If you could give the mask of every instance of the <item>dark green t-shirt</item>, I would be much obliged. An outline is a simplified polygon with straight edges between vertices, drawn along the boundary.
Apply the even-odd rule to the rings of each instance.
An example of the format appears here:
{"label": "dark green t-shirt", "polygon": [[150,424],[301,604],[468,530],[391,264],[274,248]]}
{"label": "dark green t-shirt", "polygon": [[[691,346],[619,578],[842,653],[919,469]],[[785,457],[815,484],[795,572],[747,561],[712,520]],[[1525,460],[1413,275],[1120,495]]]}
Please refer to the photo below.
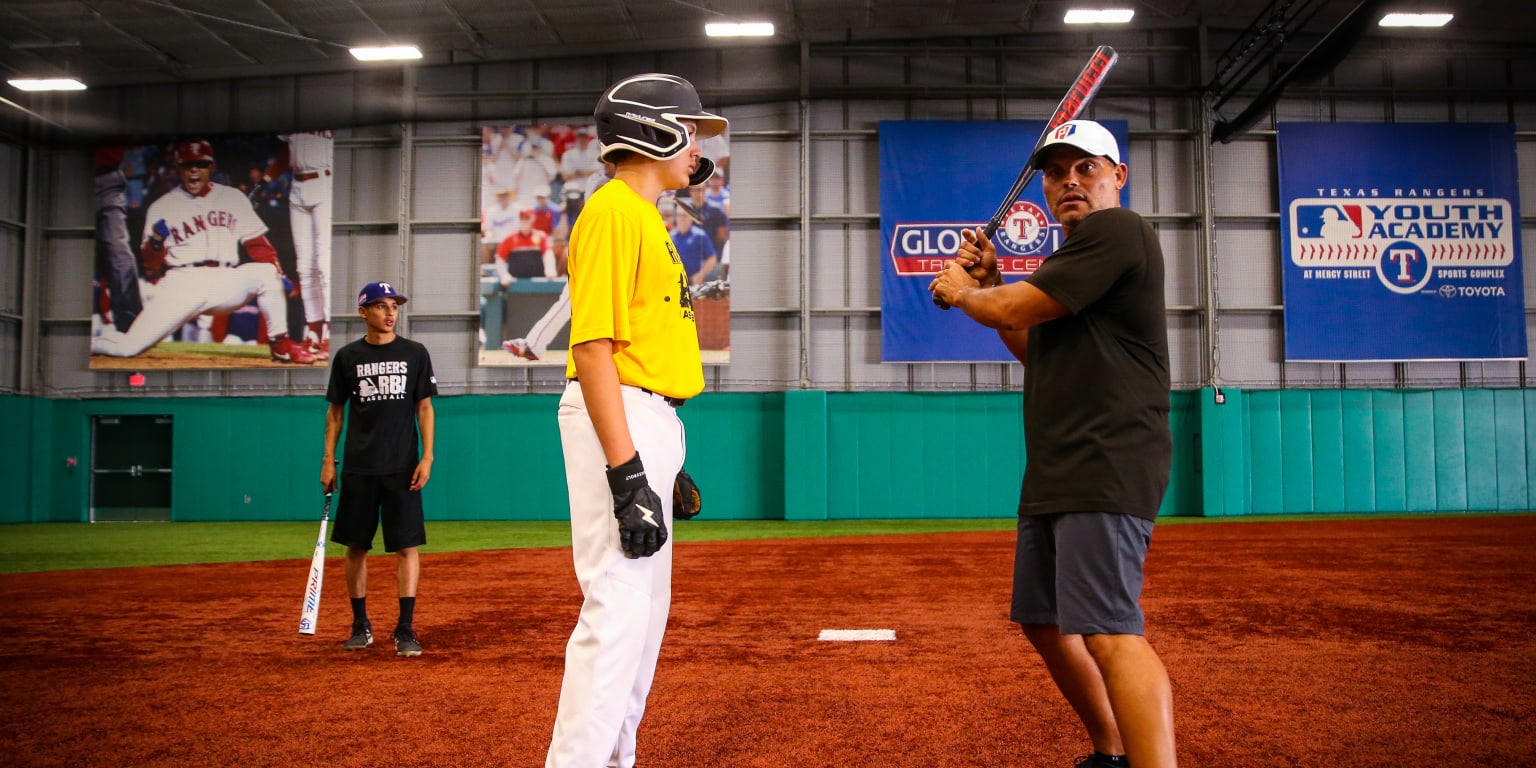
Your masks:
{"label": "dark green t-shirt", "polygon": [[1113,208],[1094,212],[1079,223],[1054,254],[1029,278],[1029,282],[1067,307],[1071,313],[1030,329],[1024,390],[1025,471],[1018,508],[1021,516],[1089,511],[1125,513],[1154,520],[1168,483],[1172,446],[1168,422],[1170,384],[1164,290],[1164,264],[1160,245],[1151,226],[1132,210]]}
{"label": "dark green t-shirt", "polygon": [[420,458],[416,417],[418,402],[436,395],[436,382],[428,352],[422,344],[397,336],[390,344],[374,345],[361,338],[344,346],[333,357],[326,399],[331,403],[348,406],[342,470],[366,474],[390,474],[413,471]]}

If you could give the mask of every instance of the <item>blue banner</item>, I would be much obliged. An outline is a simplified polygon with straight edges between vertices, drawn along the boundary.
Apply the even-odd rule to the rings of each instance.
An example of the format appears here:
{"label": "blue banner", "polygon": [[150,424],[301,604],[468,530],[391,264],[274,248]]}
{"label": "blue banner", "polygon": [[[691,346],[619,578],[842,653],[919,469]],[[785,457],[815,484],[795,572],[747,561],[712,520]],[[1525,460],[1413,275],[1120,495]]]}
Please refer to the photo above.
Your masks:
{"label": "blue banner", "polygon": [[1280,123],[1278,137],[1286,359],[1297,361],[1382,361],[1524,359],[1527,355],[1515,136],[1512,124],[1425,124]]}
{"label": "blue banner", "polygon": [[[939,361],[982,362],[1015,360],[992,329],[982,327],[958,310],[943,311],[933,305],[927,285],[959,248],[961,230],[984,225],[1003,200],[1047,123],[1040,121],[881,121],[880,129],[881,228],[882,232],[882,362]],[[1051,219],[1037,178],[1013,205],[994,239],[1005,280],[1013,281],[1033,273],[1063,239],[1059,225]],[[1100,121],[1116,138],[1126,159],[1127,126],[1124,121]],[[1129,183],[1122,191],[1122,205],[1129,203]]]}

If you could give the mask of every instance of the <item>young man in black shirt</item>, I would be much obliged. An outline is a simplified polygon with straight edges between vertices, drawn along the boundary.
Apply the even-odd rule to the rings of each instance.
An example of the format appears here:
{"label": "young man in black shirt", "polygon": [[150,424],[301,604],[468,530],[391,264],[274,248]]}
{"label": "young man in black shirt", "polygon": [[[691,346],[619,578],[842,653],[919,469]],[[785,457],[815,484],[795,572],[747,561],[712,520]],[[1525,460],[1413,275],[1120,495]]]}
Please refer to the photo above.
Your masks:
{"label": "young man in black shirt", "polygon": [[431,398],[436,395],[436,381],[426,347],[395,334],[400,308],[408,299],[387,282],[366,284],[358,296],[359,315],[366,321],[367,335],[334,353],[328,389],[322,484],[328,493],[337,487],[335,448],[343,427],[344,409],[349,409],[337,515],[330,541],[347,546],[346,578],[354,619],[351,634],[343,648],[360,651],[373,643],[366,607],[367,555],[382,517],[385,551],[398,555],[399,620],[392,636],[398,656],[419,656],[422,650],[412,625],[420,566],[417,548],[426,543],[421,491],[430,477],[433,460],[434,416]]}

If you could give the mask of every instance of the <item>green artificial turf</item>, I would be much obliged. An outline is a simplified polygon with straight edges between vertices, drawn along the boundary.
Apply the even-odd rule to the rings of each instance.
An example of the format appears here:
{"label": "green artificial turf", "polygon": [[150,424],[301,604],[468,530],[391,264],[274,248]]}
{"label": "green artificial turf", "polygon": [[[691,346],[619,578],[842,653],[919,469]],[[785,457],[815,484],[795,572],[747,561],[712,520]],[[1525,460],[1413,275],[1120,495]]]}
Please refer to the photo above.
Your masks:
{"label": "green artificial turf", "polygon": [[[53,523],[0,525],[0,573],[309,558],[319,531],[317,522],[167,523]],[[699,541],[1012,529],[1013,519],[985,520],[840,521],[814,522],[755,521],[687,521],[677,524],[673,533],[677,541]],[[566,547],[571,543],[568,522],[454,521],[429,521],[426,553],[535,547]],[[344,548],[328,543],[328,556],[341,556]]]}
{"label": "green artificial turf", "polygon": [[[317,522],[164,523],[53,523],[0,525],[0,573],[309,558],[319,529]],[[1013,530],[1014,518],[986,519],[836,520],[818,521],[681,521],[674,526],[674,540],[685,542],[782,538]],[[427,553],[440,552],[570,546],[568,522],[458,521],[429,521]],[[1367,519],[1378,520],[1447,515],[1441,512],[1434,515],[1296,515],[1217,518],[1175,517],[1161,518],[1158,524],[1233,523]],[[342,556],[342,547],[330,543],[327,548],[329,556]]]}

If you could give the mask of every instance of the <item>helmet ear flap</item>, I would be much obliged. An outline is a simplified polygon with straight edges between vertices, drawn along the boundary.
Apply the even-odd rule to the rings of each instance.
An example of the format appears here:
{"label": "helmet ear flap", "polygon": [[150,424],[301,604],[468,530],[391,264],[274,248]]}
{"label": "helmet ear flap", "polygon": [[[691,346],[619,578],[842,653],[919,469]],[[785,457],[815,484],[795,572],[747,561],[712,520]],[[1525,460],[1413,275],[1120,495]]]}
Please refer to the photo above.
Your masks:
{"label": "helmet ear flap", "polygon": [[697,169],[689,176],[688,184],[690,187],[704,184],[714,173],[716,169],[716,164],[710,158],[700,156]]}

